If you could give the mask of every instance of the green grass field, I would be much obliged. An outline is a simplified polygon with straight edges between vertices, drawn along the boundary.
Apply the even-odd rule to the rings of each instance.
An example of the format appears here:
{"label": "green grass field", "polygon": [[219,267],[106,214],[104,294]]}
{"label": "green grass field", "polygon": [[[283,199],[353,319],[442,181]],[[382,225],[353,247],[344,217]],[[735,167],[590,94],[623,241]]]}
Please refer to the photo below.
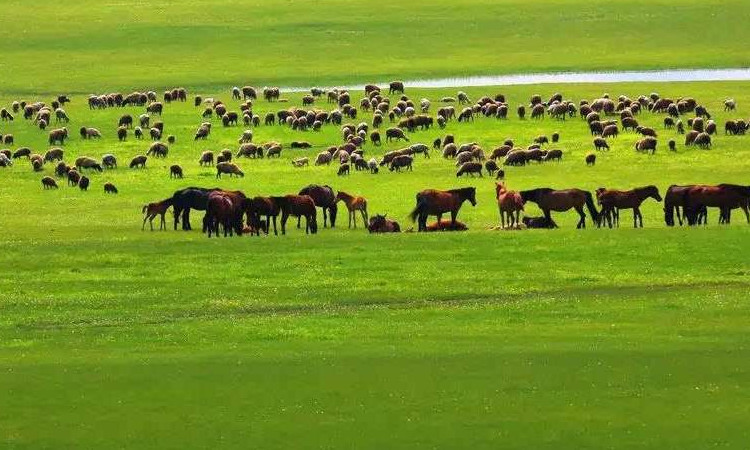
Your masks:
{"label": "green grass field", "polygon": [[[192,106],[192,95],[220,98],[237,111],[229,90],[232,85],[321,85],[449,76],[567,70],[607,70],[747,66],[747,4],[741,1],[592,3],[579,0],[432,2],[416,13],[412,4],[326,1],[276,3],[216,1],[30,3],[5,1],[0,20],[0,108],[15,100],[50,101],[55,94],[70,93],[71,140],[65,145],[65,160],[114,153],[121,168],[92,174],[89,193],[68,186],[45,192],[39,182],[54,166],[35,174],[25,158],[0,171],[0,449],[189,448],[495,448],[542,449],[618,448],[746,448],[748,407],[750,228],[737,210],[730,226],[717,226],[718,214],[711,210],[707,228],[666,228],[661,204],[649,199],[643,206],[645,229],[632,229],[632,214],[623,211],[620,229],[575,229],[576,213],[555,214],[558,230],[495,231],[499,221],[491,177],[456,179],[453,160],[416,157],[414,172],[336,175],[336,165],[294,169],[289,160],[341,143],[338,126],[300,133],[281,126],[257,127],[254,142],[277,140],[285,144],[281,159],[239,160],[246,177],[216,179],[214,169],[197,166],[201,150],[235,149],[243,126],[223,128],[216,119],[209,140],[193,142],[202,109]],[[750,136],[724,136],[724,120],[750,117],[750,82],[719,82],[493,87],[464,89],[472,99],[504,92],[512,111],[507,122],[488,118],[410,134],[412,142],[425,142],[451,132],[458,142],[476,141],[488,152],[508,137],[524,147],[537,135],[560,132],[563,162],[505,168],[509,188],[631,188],[636,186],[728,182],[748,185]],[[313,182],[367,197],[370,213],[386,213],[406,228],[417,190],[476,185],[478,206],[465,205],[459,216],[471,229],[464,233],[370,235],[362,228],[348,230],[342,207],[337,226],[310,236],[290,225],[288,235],[209,239],[197,231],[141,231],[141,207],[189,185],[243,190],[247,195],[290,194]],[[583,157],[594,149],[582,120],[519,121],[513,110],[536,92],[546,98],[558,91],[575,102],[604,94],[637,96],[655,91],[666,97],[693,96],[710,110],[720,129],[711,151],[683,147],[681,136],[662,127],[663,115],[644,113],[636,118],[659,131],[659,149],[653,157],[634,152],[635,133],[622,133],[590,168]],[[137,117],[143,108],[88,110],[87,94],[178,86],[188,87],[190,101],[165,106],[165,132],[178,138],[165,160],[150,159],[145,170],[128,170],[129,159],[148,150],[149,140],[116,142],[116,122],[125,111]],[[0,134],[14,134],[16,144],[44,154],[48,136],[17,114],[15,122],[0,122]],[[256,114],[300,104],[302,94],[282,94],[290,103],[255,102]],[[409,89],[414,100],[455,95],[457,89]],[[76,132],[82,125],[101,129],[103,139],[84,142]],[[402,145],[364,146],[367,159]],[[310,140],[312,150],[289,150],[291,140]],[[172,163],[185,168],[183,181],[168,178]],[[735,97],[738,111],[723,113],[723,100]],[[115,197],[101,192],[108,180],[121,190]],[[678,152],[667,151],[667,140],[677,139]],[[352,123],[372,120],[367,112]],[[525,213],[540,214],[530,203]]]}
{"label": "green grass field", "polygon": [[78,0],[73,3],[5,1],[0,23],[0,91],[8,93],[89,93],[100,90],[159,88],[182,85],[212,89],[241,84],[294,86],[325,85],[452,76],[559,71],[726,67],[748,66],[746,43],[750,35],[743,18],[750,14],[750,5],[742,0],[684,1],[677,6],[668,0],[636,0],[624,3],[577,0],[544,1],[512,0],[433,1],[417,6],[393,0],[372,4],[360,1],[330,0],[322,2],[291,0],[285,2],[172,0],[163,2]]}
{"label": "green grass field", "polygon": [[[556,214],[560,230],[505,232],[487,230],[498,221],[491,178],[456,180],[454,163],[435,154],[429,159],[416,158],[414,173],[337,176],[335,165],[292,169],[290,158],[316,152],[340,140],[337,126],[304,133],[277,126],[255,128],[255,141],[306,139],[316,146],[311,150],[284,150],[281,160],[239,160],[245,178],[216,180],[213,168],[198,168],[197,157],[203,149],[235,148],[242,127],[217,128],[206,143],[191,140],[201,112],[190,103],[168,105],[163,117],[166,133],[178,136],[167,160],[150,160],[146,170],[125,169],[128,159],[147,149],[149,141],[116,142],[114,130],[121,108],[90,112],[79,95],[67,108],[73,131],[82,125],[100,127],[105,137],[92,143],[74,136],[65,147],[67,160],[113,152],[124,167],[92,176],[90,193],[63,186],[57,191],[44,191],[25,159],[0,172],[3,242],[0,264],[0,365],[2,443],[8,448],[150,448],[221,447],[373,448],[392,447],[569,448],[592,447],[741,448],[747,440],[748,304],[747,224],[736,212],[732,226],[717,226],[714,211],[707,229],[665,228],[660,203],[644,203],[645,229],[632,230],[627,211],[618,230],[574,230],[575,213]],[[313,181],[368,197],[371,213],[386,212],[404,225],[418,189],[476,185],[479,205],[462,209],[460,216],[472,229],[461,234],[375,236],[346,228],[342,213],[337,228],[310,237],[292,227],[287,237],[209,239],[197,232],[141,232],[140,206],[188,185],[221,186],[254,195],[293,192]],[[411,135],[412,141],[428,142],[449,131],[461,142],[475,140],[488,150],[509,136],[523,146],[540,133],[560,132],[564,162],[506,169],[509,187],[631,187],[648,184],[747,182],[749,137],[716,136],[710,152],[679,146],[675,154],[661,147],[653,157],[633,152],[634,133],[623,133],[592,169],[582,163],[591,139],[582,120],[520,121],[514,116],[505,122],[486,118]],[[666,96],[693,95],[713,113],[717,122],[748,115],[747,83],[678,83],[480,88],[467,90],[472,98],[504,91],[511,105],[526,102],[532,93],[550,94],[558,89],[571,99],[657,91]],[[39,152],[46,150],[46,134],[20,118],[0,129]],[[645,113],[638,120],[659,130],[661,145],[678,135],[660,128],[662,116]],[[414,90],[412,97],[439,98],[455,90]],[[168,167],[177,162],[185,168],[185,180],[169,180]],[[724,114],[720,105],[726,96],[738,99],[738,111]],[[105,181],[115,182],[121,194],[107,197],[100,190]],[[367,157],[398,147],[393,144],[364,148]],[[254,109],[261,114],[287,105],[259,102]],[[226,91],[197,93],[219,97],[236,106]],[[289,105],[299,104],[300,94],[293,94]],[[1,97],[3,106],[18,97]]]}

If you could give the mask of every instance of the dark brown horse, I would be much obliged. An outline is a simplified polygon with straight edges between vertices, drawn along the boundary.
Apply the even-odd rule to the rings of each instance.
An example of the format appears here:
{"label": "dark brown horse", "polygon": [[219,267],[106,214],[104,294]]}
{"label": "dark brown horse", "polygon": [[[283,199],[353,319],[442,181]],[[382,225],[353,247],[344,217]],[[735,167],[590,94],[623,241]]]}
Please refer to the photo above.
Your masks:
{"label": "dark brown horse", "polygon": [[643,227],[642,215],[640,211],[640,205],[648,198],[652,198],[659,202],[663,201],[657,187],[653,185],[641,187],[626,191],[612,190],[605,189],[597,192],[598,201],[602,206],[601,217],[607,221],[609,228],[612,228],[613,222],[619,228],[619,209],[633,209],[634,227]]}
{"label": "dark brown horse", "polygon": [[430,189],[419,192],[416,196],[416,206],[409,216],[412,221],[418,220],[418,231],[427,231],[427,220],[428,216],[433,215],[437,216],[437,221],[440,222],[443,214],[447,213],[451,213],[451,222],[455,227],[456,221],[456,217],[464,201],[468,200],[474,207],[476,204],[476,189],[473,187],[468,187],[444,191]]}
{"label": "dark brown horse", "polygon": [[211,237],[212,231],[218,237],[220,224],[224,231],[224,237],[231,236],[235,233],[240,237],[242,234],[242,205],[245,199],[245,195],[238,191],[213,191],[208,194],[206,210],[206,215],[204,218],[204,226],[208,233],[208,237]]}
{"label": "dark brown horse", "polygon": [[272,200],[282,213],[281,223],[282,233],[285,235],[287,221],[290,216],[305,217],[306,221],[306,233],[317,234],[317,221],[316,204],[311,196],[305,195],[286,195],[288,196],[271,197]]}
{"label": "dark brown horse", "polygon": [[[674,226],[675,213],[680,226],[683,226],[683,221],[687,221],[685,208],[686,195],[689,190],[696,185],[687,185],[681,186],[675,185],[671,185],[667,190],[664,197],[664,202],[665,222],[667,226]],[[707,209],[705,206],[694,212],[693,220],[697,224],[707,224]],[[680,208],[683,208],[681,213]]]}
{"label": "dark brown horse", "polygon": [[721,184],[717,186],[693,186],[685,191],[684,211],[690,226],[698,223],[701,208],[716,207],[720,209],[720,223],[730,224],[730,215],[732,209],[741,208],[745,215],[747,223],[750,224],[750,213],[748,210],[748,203],[750,200],[750,186],[745,186],[729,184]]}
{"label": "dark brown horse", "polygon": [[[324,227],[327,227],[328,218],[330,217],[331,228],[334,228],[337,214],[337,208],[336,195],[332,187],[325,185],[322,186],[318,185],[312,184],[305,187],[299,191],[299,195],[306,195],[311,197],[315,203],[316,206],[322,209],[324,221]],[[300,221],[298,218],[298,228],[300,228]]]}
{"label": "dark brown horse", "polygon": [[537,204],[544,214],[546,219],[551,220],[551,211],[563,212],[573,208],[578,212],[580,219],[577,224],[577,228],[585,228],[585,221],[584,204],[588,209],[595,224],[599,222],[599,215],[590,192],[579,189],[574,189],[556,190],[549,188],[539,188],[520,192],[524,203],[531,201]]}
{"label": "dark brown horse", "polygon": [[272,219],[273,223],[274,234],[278,236],[277,227],[277,218],[280,212],[280,208],[272,198],[258,196],[251,199],[246,199],[243,203],[243,210],[247,217],[247,224],[254,229],[256,234],[259,235],[262,221],[260,217],[265,217],[265,226],[264,231],[268,235],[271,221]]}
{"label": "dark brown horse", "polygon": [[[185,232],[191,229],[189,214],[191,209],[205,211],[207,206],[208,196],[209,193],[221,189],[217,188],[210,189],[195,187],[190,187],[177,191],[173,194],[174,224],[174,228],[176,231],[181,217],[182,219],[182,228]],[[207,231],[204,226],[203,232]]]}

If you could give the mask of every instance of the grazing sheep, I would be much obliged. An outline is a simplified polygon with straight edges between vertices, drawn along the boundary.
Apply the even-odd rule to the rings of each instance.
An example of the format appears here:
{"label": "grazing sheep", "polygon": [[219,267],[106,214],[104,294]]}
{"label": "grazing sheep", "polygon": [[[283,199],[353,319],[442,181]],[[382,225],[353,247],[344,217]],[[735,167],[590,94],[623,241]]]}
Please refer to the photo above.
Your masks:
{"label": "grazing sheep", "polygon": [[593,144],[594,144],[596,150],[602,150],[602,149],[606,150],[610,150],[610,148],[607,142],[604,138],[598,137],[593,140]]}
{"label": "grazing sheep", "polygon": [[462,164],[456,174],[456,177],[460,177],[465,174],[471,174],[472,177],[475,174],[479,174],[480,177],[482,177],[482,164],[477,162],[467,162]]}
{"label": "grazing sheep", "polygon": [[651,136],[648,136],[640,140],[635,143],[635,150],[641,152],[649,152],[654,155],[657,145],[657,139]]}
{"label": "grazing sheep", "polygon": [[101,138],[101,134],[99,130],[95,128],[80,127],[80,134],[82,139],[88,139]]}
{"label": "grazing sheep", "polygon": [[339,176],[345,175],[349,175],[350,173],[350,164],[346,163],[342,163],[339,167],[337,174]]}
{"label": "grazing sheep", "polygon": [[117,188],[112,183],[108,182],[104,184],[104,192],[107,193],[113,194],[117,194],[118,192]]}
{"label": "grazing sheep", "polygon": [[558,132],[554,132],[552,135],[551,142],[554,143],[558,143],[559,141],[560,136]]}
{"label": "grazing sheep", "polygon": [[672,139],[671,138],[668,142],[668,147],[670,151],[676,151],[676,142]]}
{"label": "grazing sheep", "polygon": [[490,159],[491,160],[486,161],[484,167],[485,165],[485,169],[491,177],[496,171],[500,170],[499,169],[499,166],[497,164],[494,160]]}
{"label": "grazing sheep", "polygon": [[736,101],[733,99],[726,99],[724,102],[724,111],[734,111],[736,108]]}
{"label": "grazing sheep", "polygon": [[30,159],[31,151],[31,149],[27,147],[22,147],[18,149],[12,154],[12,159],[17,159],[25,156],[28,159]]}
{"label": "grazing sheep", "polygon": [[685,135],[685,140],[684,145],[687,146],[691,146],[694,144],[695,140],[700,133],[696,130],[692,130]]}
{"label": "grazing sheep", "polygon": [[145,168],[148,157],[144,155],[138,155],[132,159],[129,165],[130,169],[137,168]]}
{"label": "grazing sheep", "polygon": [[270,158],[275,157],[279,158],[281,156],[282,146],[278,144],[270,146],[267,150],[267,157]]}
{"label": "grazing sheep", "polygon": [[111,154],[105,154],[102,158],[102,164],[105,168],[109,169],[113,169],[117,167],[117,161],[115,156]]}
{"label": "grazing sheep", "polygon": [[208,151],[203,151],[201,155],[199,160],[199,164],[200,166],[209,165],[213,165],[214,163],[214,153],[211,151],[206,150]]}
{"label": "grazing sheep", "polygon": [[400,172],[402,167],[408,168],[411,172],[413,169],[413,157],[409,155],[398,155],[393,158],[390,163],[389,170],[392,171]]}
{"label": "grazing sheep", "polygon": [[85,176],[81,176],[78,185],[81,191],[87,191],[90,184],[90,182],[89,178]]}
{"label": "grazing sheep", "polygon": [[79,173],[83,169],[93,169],[101,173],[103,170],[102,166],[94,159],[86,156],[82,156],[75,160],[75,166]]}
{"label": "grazing sheep", "polygon": [[253,138],[253,131],[251,130],[244,130],[240,138],[238,139],[238,143],[242,144],[243,143],[248,143],[252,142]]}
{"label": "grazing sheep", "polygon": [[79,181],[81,177],[80,173],[78,172],[74,169],[67,171],[67,182],[69,186],[77,186]]}
{"label": "grazing sheep", "polygon": [[127,138],[127,128],[123,126],[121,126],[117,128],[117,133],[118,141],[122,142],[126,140]]}
{"label": "grazing sheep", "polygon": [[409,140],[404,133],[400,128],[394,128],[388,128],[386,131],[386,142],[391,141],[395,139],[397,141],[402,139],[407,141],[408,142]]}
{"label": "grazing sheep", "polygon": [[316,166],[326,164],[324,165],[329,165],[332,159],[332,154],[327,151],[322,151],[324,152],[321,152],[316,156],[315,163]]}
{"label": "grazing sheep", "polygon": [[43,170],[43,162],[39,159],[33,159],[31,160],[32,170],[35,172],[39,172]]}
{"label": "grazing sheep", "polygon": [[602,132],[602,138],[618,137],[619,131],[617,125],[609,125],[605,127],[604,128]]}
{"label": "grazing sheep", "polygon": [[14,142],[14,136],[11,134],[5,134],[2,139],[2,143],[8,145],[12,145]]}
{"label": "grazing sheep", "polygon": [[222,162],[216,164],[217,173],[216,178],[221,178],[221,174],[229,174],[231,178],[236,175],[240,177],[244,177],[244,173],[236,164],[229,162]]}
{"label": "grazing sheep", "polygon": [[150,134],[151,139],[154,141],[161,139],[162,133],[162,131],[158,128],[153,127],[155,128],[151,128],[149,132]]}
{"label": "grazing sheep", "polygon": [[118,127],[121,127],[132,128],[133,124],[133,119],[132,115],[128,114],[124,114],[126,115],[122,115],[118,121]]}
{"label": "grazing sheep", "polygon": [[367,166],[370,171],[371,174],[376,174],[380,171],[378,166],[379,164],[376,158],[372,157],[367,163]]}
{"label": "grazing sheep", "polygon": [[44,161],[52,162],[53,161],[62,161],[63,159],[64,153],[63,149],[59,148],[58,146],[47,151],[44,156]]}
{"label": "grazing sheep", "polygon": [[167,156],[169,150],[167,145],[161,142],[154,142],[149,148],[146,154],[148,156],[152,155],[157,158],[163,157]]}
{"label": "grazing sheep", "polygon": [[596,154],[592,153],[590,153],[586,155],[585,160],[587,166],[594,166],[596,162]]}
{"label": "grazing sheep", "polygon": [[554,160],[561,161],[563,154],[562,150],[558,149],[553,149],[551,150],[550,150],[544,155],[543,160],[546,161],[552,161]]}
{"label": "grazing sheep", "polygon": [[178,165],[172,165],[170,168],[170,178],[177,178],[182,179],[183,177],[183,169]]}
{"label": "grazing sheep", "polygon": [[163,104],[160,102],[152,102],[152,103],[148,105],[146,109],[147,113],[159,115],[161,116],[163,109]]}
{"label": "grazing sheep", "polygon": [[549,139],[545,135],[541,135],[534,138],[533,142],[542,145],[547,144],[549,143]]}
{"label": "grazing sheep", "polygon": [[174,144],[176,141],[176,137],[173,135],[169,135],[167,138],[167,142],[170,144]]}
{"label": "grazing sheep", "polygon": [[57,165],[55,169],[55,175],[61,177],[67,175],[67,173],[72,169],[68,166],[64,162],[60,161]]}
{"label": "grazing sheep", "polygon": [[42,178],[41,182],[43,186],[43,189],[47,190],[48,189],[58,189],[58,186],[56,182],[52,177],[46,176]]}
{"label": "grazing sheep", "polygon": [[141,140],[143,136],[143,132],[141,128],[142,127],[136,127],[134,130],[134,135],[136,138],[137,139]]}
{"label": "grazing sheep", "polygon": [[522,150],[515,150],[509,153],[508,153],[504,160],[503,165],[510,166],[523,166],[526,164],[527,160],[526,156],[526,152]]}
{"label": "grazing sheep", "polygon": [[291,148],[296,149],[307,149],[312,147],[312,144],[308,142],[304,141],[292,141],[290,145]]}
{"label": "grazing sheep", "polygon": [[700,132],[696,137],[694,141],[694,144],[703,149],[707,149],[711,147],[712,144],[710,135],[706,132]]}
{"label": "grazing sheep", "polygon": [[676,123],[677,134],[685,134],[685,130],[683,124],[681,120],[678,120]]}
{"label": "grazing sheep", "polygon": [[389,83],[389,94],[399,93],[403,94],[405,91],[404,87],[404,83],[401,81],[393,81]]}
{"label": "grazing sheep", "polygon": [[[52,130],[49,132],[49,140],[48,138],[49,145],[53,145],[59,143],[60,145],[64,145],[64,141],[68,138],[68,131],[66,127]],[[7,135],[6,138],[7,141]]]}

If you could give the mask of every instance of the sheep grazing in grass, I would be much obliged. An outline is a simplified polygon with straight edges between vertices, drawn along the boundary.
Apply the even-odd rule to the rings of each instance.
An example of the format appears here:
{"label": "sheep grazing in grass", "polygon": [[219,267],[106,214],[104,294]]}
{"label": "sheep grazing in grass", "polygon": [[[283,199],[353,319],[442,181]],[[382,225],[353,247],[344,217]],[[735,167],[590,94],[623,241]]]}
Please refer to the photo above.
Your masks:
{"label": "sheep grazing in grass", "polygon": [[221,174],[227,174],[231,177],[237,176],[244,177],[244,173],[236,164],[229,162],[222,162],[216,164],[217,173],[215,178],[221,178]]}
{"label": "sheep grazing in grass", "polygon": [[78,185],[81,191],[87,191],[90,184],[90,182],[89,178],[85,176],[81,176]]}
{"label": "sheep grazing in grass", "polygon": [[593,143],[596,150],[610,150],[610,148],[607,142],[604,138],[598,137],[593,140]]}
{"label": "sheep grazing in grass", "polygon": [[104,191],[105,193],[116,194],[118,193],[118,189],[115,186],[115,185],[109,182],[108,182],[104,184]]}
{"label": "sheep grazing in grass", "polygon": [[585,158],[585,162],[587,166],[594,166],[596,162],[596,154],[592,153],[588,153]]}
{"label": "sheep grazing in grass", "polygon": [[473,177],[475,173],[482,177],[482,164],[478,162],[467,162],[462,164],[456,174],[456,177],[460,177],[465,174],[469,174]]}
{"label": "sheep grazing in grass", "polygon": [[635,143],[635,150],[639,152],[649,153],[653,154],[656,152],[657,142],[656,138],[648,136],[640,140]]}
{"label": "sheep grazing in grass", "polygon": [[300,167],[309,166],[309,158],[307,157],[303,157],[301,158],[297,158],[291,161],[293,166],[298,168]]}
{"label": "sheep grazing in grass", "polygon": [[51,189],[58,189],[58,186],[56,182],[52,177],[46,176],[44,177],[43,177],[41,181],[44,190]]}
{"label": "sheep grazing in grass", "polygon": [[676,144],[675,140],[671,139],[668,142],[668,147],[670,151],[676,151]]}
{"label": "sheep grazing in grass", "polygon": [[129,165],[130,168],[145,168],[148,157],[144,155],[138,155],[132,159]]}
{"label": "sheep grazing in grass", "polygon": [[183,169],[178,165],[174,165],[170,166],[170,178],[175,178],[182,179],[183,177]]}
{"label": "sheep grazing in grass", "polygon": [[724,111],[734,111],[736,108],[736,102],[735,100],[730,98],[731,99],[726,99],[724,102]]}
{"label": "sheep grazing in grass", "polygon": [[79,131],[80,135],[82,139],[96,139],[101,138],[101,133],[98,129],[94,128],[86,127],[81,127]]}

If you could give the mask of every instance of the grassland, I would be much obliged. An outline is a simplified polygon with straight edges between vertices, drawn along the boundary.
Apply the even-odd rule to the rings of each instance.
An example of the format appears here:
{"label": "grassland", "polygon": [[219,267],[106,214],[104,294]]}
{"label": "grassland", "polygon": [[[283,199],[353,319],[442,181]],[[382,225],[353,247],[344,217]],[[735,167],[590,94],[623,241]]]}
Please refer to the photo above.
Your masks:
{"label": "grassland", "polygon": [[[285,150],[280,160],[239,160],[246,178],[216,180],[214,170],[196,165],[201,149],[235,148],[241,127],[216,128],[208,142],[191,141],[201,112],[190,103],[167,105],[163,118],[166,133],[178,136],[166,161],[150,160],[146,170],[119,169],[93,175],[90,193],[70,188],[44,192],[25,160],[0,171],[0,245],[0,440],[5,448],[247,448],[424,448],[604,448],[742,448],[747,441],[748,303],[747,226],[737,213],[731,227],[718,227],[714,213],[707,229],[666,229],[659,203],[644,204],[645,229],[631,230],[626,212],[621,230],[574,229],[574,214],[557,215],[559,231],[489,232],[497,222],[491,178],[456,181],[454,164],[437,156],[416,160],[414,173],[336,176],[334,167],[291,168],[290,158],[314,153],[340,139],[336,126],[302,134],[277,126],[256,128],[255,142],[309,140],[316,148],[304,151]],[[188,185],[220,186],[257,194],[293,192],[313,181],[367,196],[371,212],[386,212],[403,223],[418,189],[477,185],[479,205],[463,209],[460,216],[472,229],[463,234],[373,236],[339,226],[309,237],[294,228],[286,237],[207,239],[199,233],[140,231],[140,206]],[[509,137],[524,145],[538,134],[560,131],[563,162],[507,169],[507,181],[514,190],[543,185],[584,188],[730,182],[747,184],[749,137],[716,136],[712,151],[661,148],[653,157],[633,152],[634,134],[622,134],[592,169],[582,163],[591,138],[581,120],[522,122],[513,117],[507,121],[484,119],[411,135],[413,141],[429,142],[446,131],[489,148]],[[526,102],[531,94],[561,91],[569,99],[591,98],[604,92],[634,96],[655,90],[666,96],[694,95],[721,123],[729,117],[748,117],[748,83],[677,83],[479,88],[466,90],[472,98],[503,91],[512,105]],[[67,107],[73,131],[83,125],[102,129],[102,141],[84,141],[75,135],[65,147],[66,159],[115,153],[124,167],[130,157],[146,151],[148,141],[115,142],[114,128],[122,109],[89,112],[81,95]],[[46,134],[20,119],[0,128],[40,153],[46,149]],[[661,146],[675,134],[660,129],[661,116],[645,113],[638,120],[659,129]],[[454,90],[413,90],[411,97],[438,98]],[[185,180],[169,180],[168,167],[176,162],[185,168]],[[738,111],[724,114],[720,105],[726,96],[738,99]],[[108,180],[120,187],[119,196],[105,196],[100,188]],[[380,155],[398,144],[365,147],[366,156]],[[236,107],[227,91],[198,91],[190,92],[219,97]],[[0,96],[2,106],[16,99],[47,99],[18,94]],[[281,107],[257,101],[258,114]],[[300,95],[292,94],[289,105],[299,104]]]}
{"label": "grassland", "polygon": [[577,0],[543,1],[511,0],[432,1],[422,6],[391,0],[372,4],[361,1],[329,0],[322,2],[297,1],[273,2],[234,0],[173,0],[160,2],[79,0],[65,3],[7,0],[0,18],[0,91],[7,93],[88,93],[99,90],[158,88],[179,85],[215,89],[242,83],[290,86],[315,84],[332,85],[355,82],[487,74],[561,71],[725,67],[747,66],[748,32],[744,18],[750,15],[750,4],[741,0],[716,0],[675,3],[667,0],[634,0],[626,3]]}

